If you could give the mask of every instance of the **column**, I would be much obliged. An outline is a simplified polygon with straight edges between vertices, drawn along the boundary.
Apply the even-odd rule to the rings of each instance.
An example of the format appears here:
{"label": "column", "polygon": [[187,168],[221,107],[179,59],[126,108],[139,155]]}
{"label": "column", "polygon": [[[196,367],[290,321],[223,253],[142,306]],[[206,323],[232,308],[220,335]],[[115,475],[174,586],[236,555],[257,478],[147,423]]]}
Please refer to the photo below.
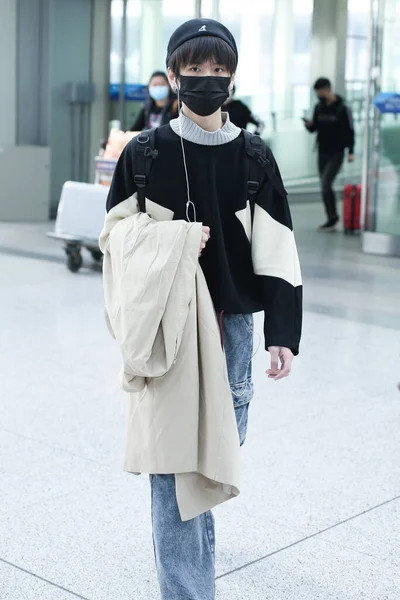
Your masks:
{"label": "column", "polygon": [[111,22],[110,0],[94,0],[93,10],[92,31],[92,46],[91,55],[92,59],[91,68],[91,80],[95,85],[96,91],[95,100],[91,108],[90,147],[90,180],[94,181],[94,164],[93,157],[98,153],[100,140],[105,137],[108,131],[108,123],[110,103],[109,98],[110,64],[110,28]]}
{"label": "column", "polygon": [[0,5],[0,69],[2,81],[2,88],[0,96],[0,145],[14,145],[16,136],[16,94],[17,34],[17,0],[1,0]]}
{"label": "column", "polygon": [[72,82],[83,83],[90,81],[91,65],[92,0],[52,0],[50,24],[50,71],[49,76],[51,101],[50,108],[50,133],[51,161],[50,195],[52,216],[56,212],[63,184],[70,179],[87,181],[87,174],[82,175],[81,171],[88,158],[89,134],[87,130],[88,107],[76,104],[70,104],[67,94],[67,84]]}
{"label": "column", "polygon": [[347,0],[337,0],[328,2],[325,0],[314,0],[313,22],[312,27],[311,58],[311,78],[310,85],[312,85],[318,77],[326,77],[331,80],[335,90],[340,94],[345,94],[345,75],[346,53],[347,29]]}
{"label": "column", "polygon": [[293,48],[294,35],[293,0],[276,0],[275,4],[274,23],[273,58],[272,77],[272,104],[273,110],[288,115],[292,109],[292,84],[291,79]]}
{"label": "column", "polygon": [[49,146],[49,126],[50,102],[49,91],[50,20],[51,0],[31,0],[27,2],[19,1],[17,32],[17,53],[18,57],[17,76],[16,131],[16,141],[17,145],[38,146]]}

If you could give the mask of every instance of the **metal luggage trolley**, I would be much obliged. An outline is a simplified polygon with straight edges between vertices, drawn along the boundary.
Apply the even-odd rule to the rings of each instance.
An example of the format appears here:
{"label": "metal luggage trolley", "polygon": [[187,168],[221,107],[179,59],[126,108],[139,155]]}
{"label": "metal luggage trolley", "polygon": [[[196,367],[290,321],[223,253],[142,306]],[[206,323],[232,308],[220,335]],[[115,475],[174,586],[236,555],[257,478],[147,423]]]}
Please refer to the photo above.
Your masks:
{"label": "metal luggage trolley", "polygon": [[63,187],[57,214],[54,232],[47,233],[48,237],[62,241],[67,258],[67,266],[70,271],[75,273],[79,271],[83,264],[81,249],[85,248],[91,255],[95,262],[101,262],[102,254],[99,248],[98,241],[104,222],[106,200],[117,160],[106,159],[99,156],[95,158],[96,171],[94,184],[67,181]]}

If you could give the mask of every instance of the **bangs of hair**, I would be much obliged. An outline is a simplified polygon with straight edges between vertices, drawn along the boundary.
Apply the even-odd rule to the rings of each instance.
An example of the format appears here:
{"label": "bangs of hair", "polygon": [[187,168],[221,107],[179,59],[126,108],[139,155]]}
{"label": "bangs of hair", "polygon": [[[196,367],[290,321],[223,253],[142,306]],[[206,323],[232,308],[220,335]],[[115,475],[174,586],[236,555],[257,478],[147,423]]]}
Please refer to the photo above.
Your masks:
{"label": "bangs of hair", "polygon": [[237,66],[237,60],[234,52],[228,44],[223,40],[214,36],[202,36],[187,41],[174,51],[169,60],[168,65],[177,77],[180,73],[180,69],[192,65],[201,64],[207,61],[211,61],[225,68],[231,75],[235,73]]}
{"label": "bangs of hair", "polygon": [[329,79],[322,77],[318,79],[317,80],[314,85],[314,90],[328,89],[331,88],[331,83]]}
{"label": "bangs of hair", "polygon": [[151,76],[149,80],[149,85],[153,78],[160,77],[164,78],[167,84],[169,85],[169,82],[168,77],[166,73],[162,71],[154,71]]}

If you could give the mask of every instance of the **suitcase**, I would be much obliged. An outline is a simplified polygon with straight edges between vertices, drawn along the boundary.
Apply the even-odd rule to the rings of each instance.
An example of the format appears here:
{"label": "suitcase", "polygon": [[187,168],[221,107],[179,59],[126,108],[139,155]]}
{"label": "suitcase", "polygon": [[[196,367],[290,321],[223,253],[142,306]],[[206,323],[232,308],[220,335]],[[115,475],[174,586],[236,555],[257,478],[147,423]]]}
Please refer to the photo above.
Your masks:
{"label": "suitcase", "polygon": [[343,202],[343,225],[345,234],[352,234],[360,231],[361,223],[361,185],[355,185],[349,184],[344,187]]}

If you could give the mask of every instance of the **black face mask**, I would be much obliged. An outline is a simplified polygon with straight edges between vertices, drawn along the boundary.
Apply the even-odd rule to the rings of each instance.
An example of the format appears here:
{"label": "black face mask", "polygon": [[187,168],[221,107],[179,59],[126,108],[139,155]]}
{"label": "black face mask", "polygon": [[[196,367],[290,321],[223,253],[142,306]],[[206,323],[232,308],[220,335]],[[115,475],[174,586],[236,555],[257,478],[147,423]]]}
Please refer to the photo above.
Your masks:
{"label": "black face mask", "polygon": [[199,116],[209,116],[217,111],[229,97],[229,86],[231,82],[231,77],[205,76],[180,76],[179,80],[180,84],[179,91],[180,98],[189,109]]}
{"label": "black face mask", "polygon": [[320,104],[325,105],[327,104],[327,98],[323,97],[319,98],[319,100]]}

